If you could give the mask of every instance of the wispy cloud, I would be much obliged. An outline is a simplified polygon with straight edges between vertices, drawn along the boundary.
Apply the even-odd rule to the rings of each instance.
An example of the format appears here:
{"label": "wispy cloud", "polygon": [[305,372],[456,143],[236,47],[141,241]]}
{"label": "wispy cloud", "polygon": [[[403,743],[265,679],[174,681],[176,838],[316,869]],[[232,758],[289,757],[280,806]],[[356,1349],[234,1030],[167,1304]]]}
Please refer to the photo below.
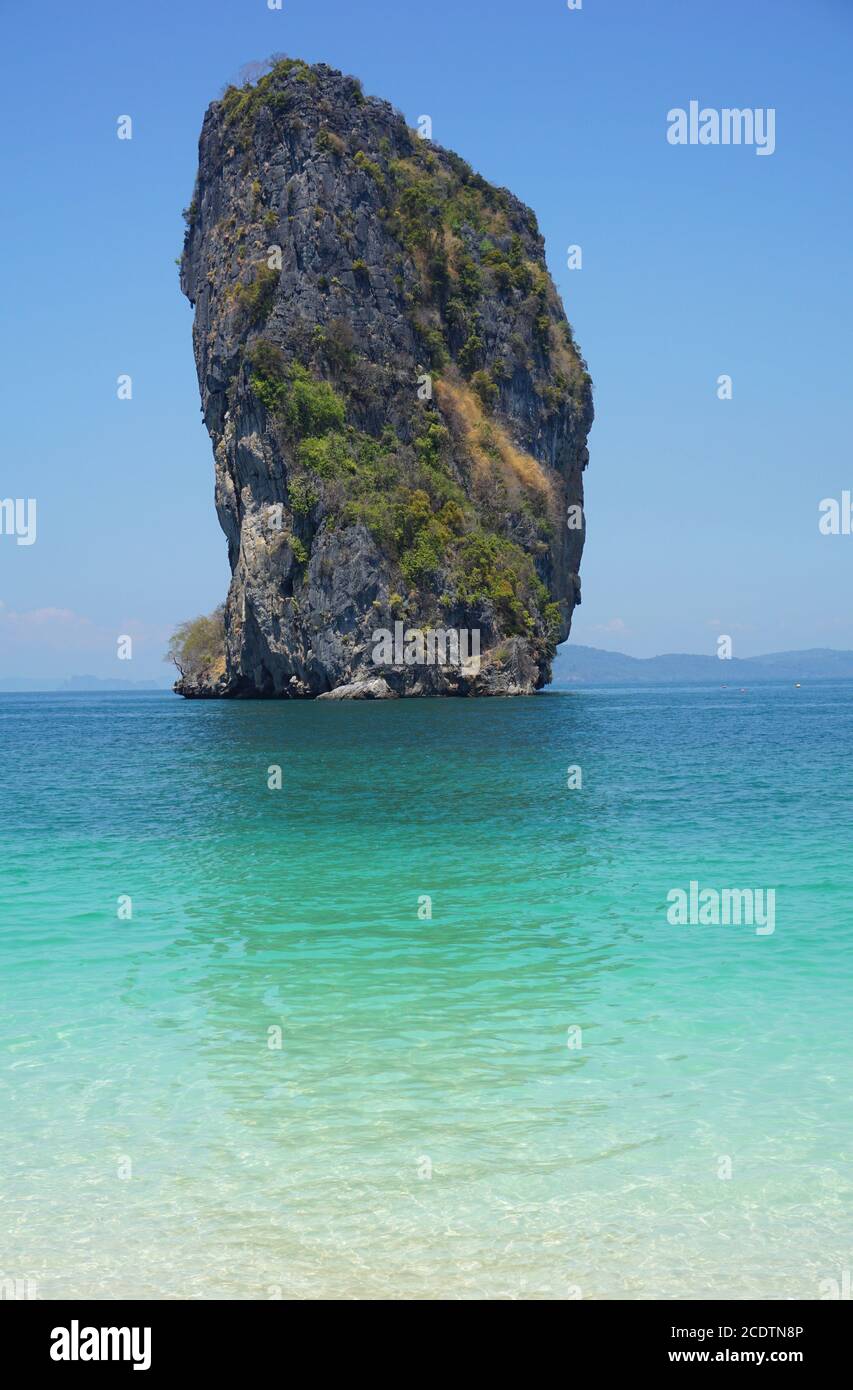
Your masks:
{"label": "wispy cloud", "polygon": [[[143,659],[147,667],[154,667],[159,676],[159,658],[165,646],[166,631],[132,618],[124,619],[111,629],[67,607],[49,606],[16,611],[0,598],[0,675],[29,675],[47,671],[72,671],[81,669],[102,675],[114,675],[132,679],[142,674],[138,669],[138,658]],[[125,635],[132,637],[134,661],[118,661],[118,638]]]}
{"label": "wispy cloud", "polygon": [[609,633],[623,633],[628,631],[626,624],[621,618],[616,617],[603,624],[594,624],[590,626],[590,631]]}

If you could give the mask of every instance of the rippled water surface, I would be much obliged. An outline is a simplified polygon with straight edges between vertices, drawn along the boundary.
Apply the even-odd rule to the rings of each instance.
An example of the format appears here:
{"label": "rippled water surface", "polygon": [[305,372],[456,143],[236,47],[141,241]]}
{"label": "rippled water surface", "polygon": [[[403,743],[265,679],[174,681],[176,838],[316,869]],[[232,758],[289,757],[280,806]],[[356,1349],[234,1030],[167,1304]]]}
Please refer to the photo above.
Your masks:
{"label": "rippled water surface", "polygon": [[[359,703],[185,703],[170,695],[0,696],[0,926],[3,1008],[0,1030],[0,1277],[36,1279],[40,1297],[818,1298],[820,1282],[851,1268],[851,1028],[853,686],[834,684],[811,689],[591,691],[512,701]],[[776,930],[668,925],[667,892],[694,879],[709,887],[776,888]],[[583,789],[567,789],[567,767],[582,766]],[[267,789],[272,764],[282,767],[282,790]],[[124,894],[132,899],[132,920],[118,916]]]}

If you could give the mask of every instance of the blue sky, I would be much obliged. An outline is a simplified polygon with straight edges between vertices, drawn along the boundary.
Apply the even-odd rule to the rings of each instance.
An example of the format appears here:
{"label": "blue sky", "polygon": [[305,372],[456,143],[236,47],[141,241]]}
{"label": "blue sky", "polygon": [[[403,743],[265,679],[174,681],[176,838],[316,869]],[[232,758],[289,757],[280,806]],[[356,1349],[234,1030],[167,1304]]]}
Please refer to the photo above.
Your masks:
{"label": "blue sky", "polygon": [[[145,5],[49,2],[5,13],[0,220],[4,245],[3,428],[0,497],[36,497],[39,538],[31,547],[0,535],[0,676],[80,674],[167,679],[160,652],[175,622],[214,607],[228,589],[227,551],[214,513],[212,452],[201,421],[190,337],[191,311],[179,292],[176,267],[204,110],[245,63],[280,51],[350,71],[408,116],[432,115],[435,141],[460,152],[489,179],[512,189],[537,211],[552,270],[594,378],[597,411],[587,482],[588,537],[574,640],[643,655],[666,651],[714,651],[717,632],[732,634],[735,656],[814,645],[853,647],[853,536],[821,536],[817,504],[851,486],[850,72],[853,68],[853,4],[844,0],[588,0],[575,12],[562,0],[402,3],[398,0],[284,0],[281,12],[261,0],[146,0]],[[673,147],[666,141],[667,112],[694,99],[709,107],[776,108],[776,151],[767,158],[746,147]],[[118,374],[133,375],[133,401],[116,400]],[[116,660],[120,634],[134,636],[134,661]],[[566,247],[583,246],[583,270],[566,269]],[[132,115],[133,141],[116,139],[116,120]],[[717,377],[733,378],[733,400],[717,400]]]}

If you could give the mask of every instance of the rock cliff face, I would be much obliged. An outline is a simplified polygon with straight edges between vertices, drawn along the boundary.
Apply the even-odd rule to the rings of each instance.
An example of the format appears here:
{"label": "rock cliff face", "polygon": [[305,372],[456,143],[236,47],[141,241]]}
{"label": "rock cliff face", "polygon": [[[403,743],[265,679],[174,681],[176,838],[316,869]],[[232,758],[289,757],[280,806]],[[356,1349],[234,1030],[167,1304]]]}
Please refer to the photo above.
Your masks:
{"label": "rock cliff face", "polygon": [[193,336],[204,418],[214,446],[217,512],[228,542],[232,579],[226,606],[224,666],[201,681],[178,683],[183,695],[288,697],[530,693],[548,681],[555,644],[566,638],[580,593],[582,475],[593,414],[590,379],[546,266],[535,215],[506,190],[490,186],[457,156],[419,137],[387,102],[363,96],[359,82],[327,67],[283,59],[255,84],[229,90],[206,113],[181,267],[181,287],[195,308]]}

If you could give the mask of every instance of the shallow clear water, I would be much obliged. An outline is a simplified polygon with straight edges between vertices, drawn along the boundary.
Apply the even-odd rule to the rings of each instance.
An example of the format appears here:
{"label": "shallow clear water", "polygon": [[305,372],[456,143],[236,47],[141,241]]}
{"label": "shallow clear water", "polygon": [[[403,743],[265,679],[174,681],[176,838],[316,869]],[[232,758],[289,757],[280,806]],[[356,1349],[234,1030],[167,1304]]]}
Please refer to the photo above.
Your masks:
{"label": "shallow clear water", "polygon": [[[169,695],[0,696],[0,929],[3,1005],[0,1033],[0,1277],[37,1279],[39,1297],[818,1298],[820,1282],[851,1268],[851,811],[852,686],[813,687],[585,691],[512,701],[379,703],[185,703]],[[776,930],[668,925],[667,892],[694,879],[709,887],[776,888]],[[583,767],[583,790],[566,789],[568,765]],[[282,765],[283,790],[267,789],[269,765]],[[119,920],[119,896],[132,897],[132,920]],[[432,896],[432,920],[418,918],[420,896]],[[582,1048],[568,1048],[568,1028],[582,1028]]]}

